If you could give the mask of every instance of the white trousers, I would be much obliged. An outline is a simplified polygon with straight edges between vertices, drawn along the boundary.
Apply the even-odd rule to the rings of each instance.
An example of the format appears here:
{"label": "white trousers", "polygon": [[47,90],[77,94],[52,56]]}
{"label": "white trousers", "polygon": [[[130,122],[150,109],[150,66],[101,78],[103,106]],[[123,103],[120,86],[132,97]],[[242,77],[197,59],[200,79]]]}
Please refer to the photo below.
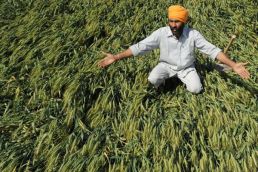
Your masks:
{"label": "white trousers", "polygon": [[161,84],[165,82],[165,79],[176,76],[186,85],[187,90],[193,93],[198,93],[202,90],[202,86],[199,75],[198,74],[193,64],[192,66],[191,66],[185,69],[179,71],[173,70],[171,66],[169,64],[162,62],[161,62],[156,66],[155,66],[153,70],[151,72],[148,78],[149,82],[153,84],[155,86],[154,87],[158,88]]}

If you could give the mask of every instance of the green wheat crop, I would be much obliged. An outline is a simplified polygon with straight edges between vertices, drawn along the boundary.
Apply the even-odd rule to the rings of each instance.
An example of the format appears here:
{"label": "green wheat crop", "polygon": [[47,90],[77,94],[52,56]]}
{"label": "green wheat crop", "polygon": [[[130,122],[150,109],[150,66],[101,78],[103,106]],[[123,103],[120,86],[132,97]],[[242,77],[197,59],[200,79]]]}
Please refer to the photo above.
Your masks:
{"label": "green wheat crop", "polygon": [[[210,171],[255,172],[258,168],[258,121],[257,94],[258,90],[257,61],[257,2],[253,0],[174,0],[137,0],[63,0],[57,1],[47,0],[43,1],[37,0],[0,0],[0,171],[143,171]],[[247,67],[251,74],[250,80],[243,80],[233,73],[220,73],[214,69],[214,63],[197,51],[196,67],[202,79],[205,91],[199,95],[194,95],[186,91],[182,83],[176,80],[168,80],[164,93],[155,92],[147,81],[148,73],[158,63],[159,49],[143,56],[129,58],[115,63],[105,69],[98,68],[97,63],[103,56],[101,51],[116,53],[143,39],[157,29],[167,24],[167,9],[170,5],[180,3],[189,9],[191,18],[189,25],[199,30],[208,40],[222,49],[226,47],[231,35],[236,34],[237,38],[228,51],[229,56],[236,61],[249,62]]]}

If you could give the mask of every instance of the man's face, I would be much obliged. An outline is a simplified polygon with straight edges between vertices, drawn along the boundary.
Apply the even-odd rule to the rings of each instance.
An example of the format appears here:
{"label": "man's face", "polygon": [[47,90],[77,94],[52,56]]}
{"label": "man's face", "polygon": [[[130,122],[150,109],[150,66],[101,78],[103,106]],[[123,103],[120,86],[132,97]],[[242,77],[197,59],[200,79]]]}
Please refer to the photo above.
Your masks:
{"label": "man's face", "polygon": [[182,34],[184,26],[184,23],[176,19],[169,19],[169,25],[171,30],[174,35],[180,36]]}

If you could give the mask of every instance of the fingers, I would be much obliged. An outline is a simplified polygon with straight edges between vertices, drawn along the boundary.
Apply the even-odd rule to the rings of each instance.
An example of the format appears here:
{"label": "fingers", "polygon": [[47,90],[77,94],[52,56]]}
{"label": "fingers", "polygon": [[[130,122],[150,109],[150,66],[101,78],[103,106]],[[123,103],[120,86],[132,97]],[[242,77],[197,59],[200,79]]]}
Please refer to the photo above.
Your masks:
{"label": "fingers", "polygon": [[107,56],[109,54],[103,51],[101,51],[102,54]]}
{"label": "fingers", "polygon": [[103,62],[103,60],[102,60],[98,62],[98,66],[103,68],[104,67]]}
{"label": "fingers", "polygon": [[250,73],[248,71],[244,71],[243,74],[243,78],[245,79],[249,79],[250,77]]}
{"label": "fingers", "polygon": [[239,63],[239,65],[244,66],[248,64],[248,62],[244,62],[246,63]]}
{"label": "fingers", "polygon": [[107,53],[102,51],[100,52],[107,57],[112,56],[112,54],[111,53]]}
{"label": "fingers", "polygon": [[108,66],[108,61],[107,63],[106,59],[101,59],[103,60],[99,61],[98,66],[104,68],[107,66]]}
{"label": "fingers", "polygon": [[109,56],[112,55],[112,54],[104,52],[105,51],[101,51],[102,54],[106,56],[101,60],[98,62],[98,66],[103,68],[107,66],[108,65],[106,61]]}
{"label": "fingers", "polygon": [[[102,59],[98,62],[98,66],[104,68],[106,66],[105,62],[106,64],[105,60],[106,62],[106,57]],[[104,55],[104,53],[106,54],[108,53],[102,52]]]}
{"label": "fingers", "polygon": [[248,70],[246,69],[244,69],[243,74],[245,79],[249,79],[250,78],[250,74]]}
{"label": "fingers", "polygon": [[242,72],[238,74],[244,79],[248,79],[249,77],[249,73],[246,71],[242,71]]}
{"label": "fingers", "polygon": [[244,79],[249,79],[250,78],[250,74],[245,68],[239,71],[239,75]]}
{"label": "fingers", "polygon": [[106,67],[111,64],[115,61],[114,59],[109,57],[105,57],[104,59],[100,60],[98,64],[100,68],[101,67],[103,68]]}
{"label": "fingers", "polygon": [[246,68],[245,67],[246,64],[247,66],[248,62],[244,63],[237,63],[236,68],[235,66],[234,70],[241,78],[245,79],[249,79],[250,78],[250,74]]}

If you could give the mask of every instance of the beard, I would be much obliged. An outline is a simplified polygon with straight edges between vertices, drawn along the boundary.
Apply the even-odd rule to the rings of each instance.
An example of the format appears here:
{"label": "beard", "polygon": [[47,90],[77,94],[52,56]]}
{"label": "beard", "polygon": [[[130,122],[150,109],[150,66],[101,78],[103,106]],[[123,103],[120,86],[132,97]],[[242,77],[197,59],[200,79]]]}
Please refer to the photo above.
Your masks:
{"label": "beard", "polygon": [[184,24],[179,27],[180,28],[172,27],[170,25],[170,28],[174,36],[175,35],[180,36],[182,34],[184,26]]}

